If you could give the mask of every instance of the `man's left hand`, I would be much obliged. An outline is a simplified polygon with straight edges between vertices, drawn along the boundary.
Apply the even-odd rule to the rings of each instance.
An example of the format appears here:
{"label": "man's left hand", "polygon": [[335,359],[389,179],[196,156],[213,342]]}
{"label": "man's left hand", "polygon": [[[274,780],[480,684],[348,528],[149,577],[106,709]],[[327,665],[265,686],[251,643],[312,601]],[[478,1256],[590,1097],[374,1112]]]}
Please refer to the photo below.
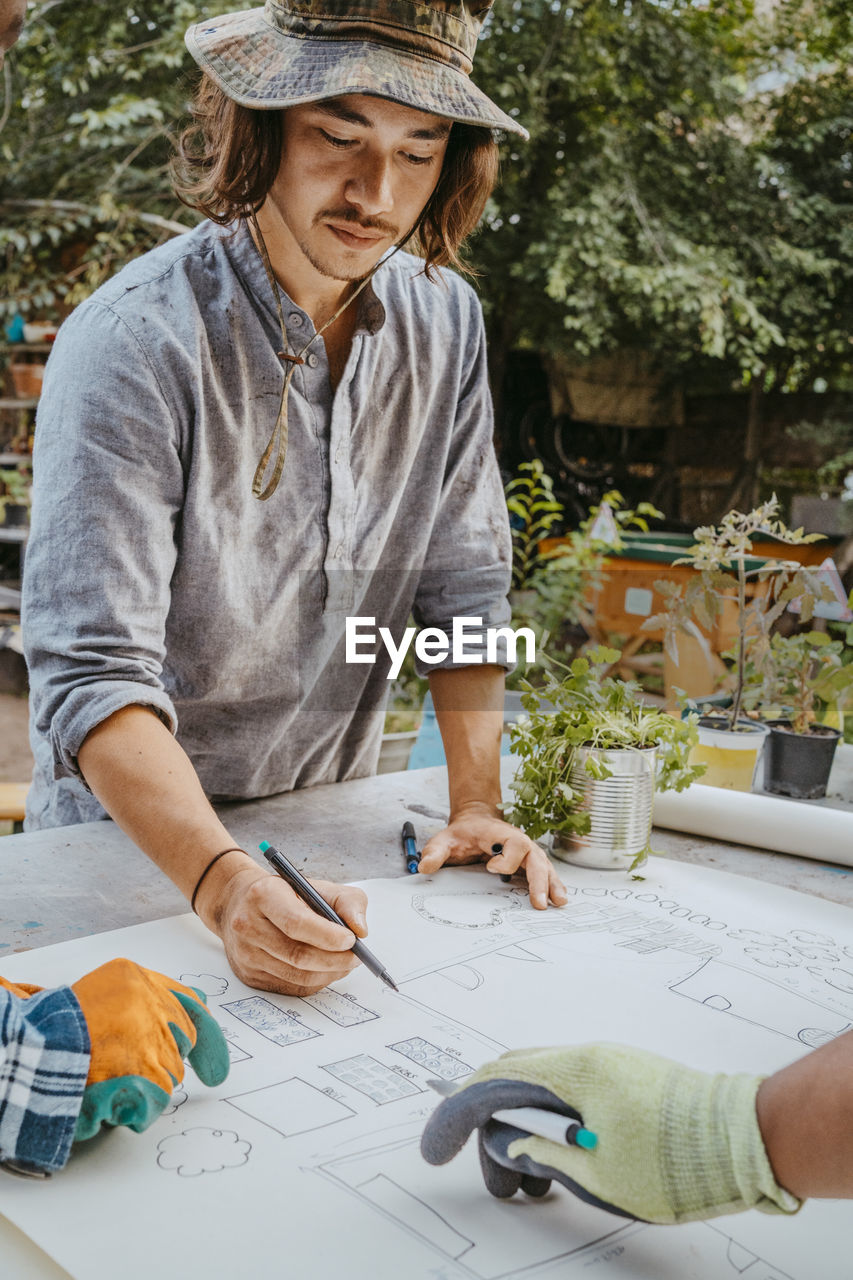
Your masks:
{"label": "man's left hand", "polygon": [[[569,900],[566,890],[544,851],[519,829],[502,820],[490,806],[470,804],[451,816],[448,826],[430,839],[424,847],[418,870],[424,874],[432,874],[444,865],[457,865],[485,861],[489,873],[511,875],[523,869],[527,879],[531,903],[536,909],[545,910],[549,902],[561,907]],[[493,853],[494,845],[502,845],[501,853]]]}

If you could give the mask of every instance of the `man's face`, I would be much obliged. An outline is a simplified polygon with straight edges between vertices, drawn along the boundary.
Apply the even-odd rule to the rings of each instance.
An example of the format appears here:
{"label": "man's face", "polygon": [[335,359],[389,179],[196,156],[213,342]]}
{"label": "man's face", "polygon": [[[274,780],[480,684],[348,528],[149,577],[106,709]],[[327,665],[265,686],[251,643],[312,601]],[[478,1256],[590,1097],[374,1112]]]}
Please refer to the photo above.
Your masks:
{"label": "man's face", "polygon": [[21,32],[23,26],[27,0],[0,0],[0,68],[2,68],[6,52],[15,44]]}
{"label": "man's face", "polygon": [[391,246],[406,236],[417,222],[438,181],[450,130],[450,121],[385,100],[361,95],[350,95],[288,109],[283,116],[283,160],[269,196],[303,255],[320,275],[343,282],[362,278]]}

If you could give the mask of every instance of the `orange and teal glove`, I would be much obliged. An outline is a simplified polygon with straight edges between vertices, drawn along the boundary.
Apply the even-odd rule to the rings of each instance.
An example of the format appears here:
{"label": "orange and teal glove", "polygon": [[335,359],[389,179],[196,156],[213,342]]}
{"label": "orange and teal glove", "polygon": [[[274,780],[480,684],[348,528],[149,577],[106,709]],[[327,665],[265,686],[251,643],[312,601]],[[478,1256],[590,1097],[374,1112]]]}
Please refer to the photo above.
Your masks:
{"label": "orange and teal glove", "polygon": [[102,1125],[128,1127],[139,1133],[152,1124],[167,1106],[172,1090],[183,1078],[185,1057],[203,1083],[212,1087],[221,1083],[229,1072],[229,1052],[222,1031],[206,1008],[202,993],[125,959],[115,959],[93,971],[71,986],[86,1019],[91,1041],[91,1062],[74,1140],[85,1140],[95,1135]]}
{"label": "orange and teal glove", "polygon": [[0,985],[6,990],[19,999],[24,999],[36,994],[44,989],[40,986],[29,984],[23,984],[15,983],[0,977]]}

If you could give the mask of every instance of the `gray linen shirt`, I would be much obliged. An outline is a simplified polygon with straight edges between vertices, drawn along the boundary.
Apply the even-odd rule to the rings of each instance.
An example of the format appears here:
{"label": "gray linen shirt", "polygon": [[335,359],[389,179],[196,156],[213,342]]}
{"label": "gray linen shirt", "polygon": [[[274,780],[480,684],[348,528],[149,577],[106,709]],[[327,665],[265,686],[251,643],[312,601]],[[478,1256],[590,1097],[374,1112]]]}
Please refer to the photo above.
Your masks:
{"label": "gray linen shirt", "polygon": [[[64,322],[49,361],[37,420],[33,520],[25,573],[23,627],[31,685],[31,738],[36,764],[28,802],[27,829],[92,820],[105,815],[78,772],[77,752],[93,727],[126,704],[149,705],[178,736],[211,799],[248,798],[368,774],[376,769],[389,664],[355,665],[344,662],[345,617],[373,616],[399,638],[411,611],[419,624],[450,629],[453,616],[482,617],[484,626],[507,623],[510,549],[507,515],[494,453],[482,317],[474,292],[451,272],[429,283],[416,258],[400,253],[383,265],[362,296],[356,333],[343,375],[333,395],[322,338],[295,374],[290,394],[288,452],[280,487],[267,503],[250,495],[254,471],[275,419],[281,387],[280,336],[270,285],[245,224],[226,229],[206,223],[129,264]],[[308,315],[281,294],[291,351],[315,332]]]}

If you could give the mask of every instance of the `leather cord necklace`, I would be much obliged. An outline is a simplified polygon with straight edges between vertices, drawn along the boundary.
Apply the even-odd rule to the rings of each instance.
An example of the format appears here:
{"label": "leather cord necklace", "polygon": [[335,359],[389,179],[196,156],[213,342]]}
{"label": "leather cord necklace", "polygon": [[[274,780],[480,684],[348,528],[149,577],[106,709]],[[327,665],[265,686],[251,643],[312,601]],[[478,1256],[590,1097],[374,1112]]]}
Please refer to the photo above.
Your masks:
{"label": "leather cord necklace", "polygon": [[[287,406],[290,385],[297,366],[304,364],[306,352],[355,300],[371,280],[376,271],[396,253],[411,236],[411,231],[384,257],[379,260],[338,309],[313,335],[297,353],[290,353],[281,300],[281,291],[276,280],[267,248],[257,221],[255,210],[251,208],[248,214],[275,301],[281,334],[282,350],[277,353],[280,359],[288,364],[283,383],[279,407],[272,433],[260,459],[253,478],[252,494],[261,501],[267,501],[277,489],[283,470],[287,450],[288,434]],[[275,459],[271,475],[265,486],[264,479],[274,453]]]}

